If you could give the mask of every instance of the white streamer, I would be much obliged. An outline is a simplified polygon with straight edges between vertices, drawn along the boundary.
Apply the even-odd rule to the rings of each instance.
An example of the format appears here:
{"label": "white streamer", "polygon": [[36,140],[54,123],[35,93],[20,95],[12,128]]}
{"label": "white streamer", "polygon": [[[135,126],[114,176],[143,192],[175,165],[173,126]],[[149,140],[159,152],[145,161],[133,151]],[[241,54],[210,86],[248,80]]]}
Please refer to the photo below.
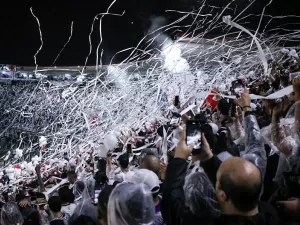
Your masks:
{"label": "white streamer", "polygon": [[40,22],[38,18],[33,12],[32,7],[30,9],[31,13],[36,20],[38,24],[39,31],[41,44],[39,48],[35,54],[34,57],[35,64],[36,66],[35,71],[35,75],[38,67],[38,66],[36,57],[39,53],[41,50],[43,46],[43,40],[40,24]]}

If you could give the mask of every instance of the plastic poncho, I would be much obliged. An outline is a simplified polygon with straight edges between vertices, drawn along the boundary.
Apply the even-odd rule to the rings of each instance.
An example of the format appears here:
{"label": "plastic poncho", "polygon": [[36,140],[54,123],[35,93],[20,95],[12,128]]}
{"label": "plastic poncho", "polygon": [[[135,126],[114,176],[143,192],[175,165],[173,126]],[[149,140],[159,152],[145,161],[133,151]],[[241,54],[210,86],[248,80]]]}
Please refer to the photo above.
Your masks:
{"label": "plastic poncho", "polygon": [[185,196],[185,202],[186,206],[190,209],[193,214],[199,216],[199,217],[203,216],[218,217],[220,213],[218,201],[216,199],[216,195],[215,190],[212,184],[207,176],[204,172],[196,172],[198,173],[193,173],[189,175],[185,178],[185,183],[183,188]]}
{"label": "plastic poncho", "polygon": [[93,205],[89,199],[86,199],[79,203],[75,209],[73,214],[71,217],[69,222],[71,223],[77,219],[78,217],[82,215],[90,217],[97,225],[98,223],[98,212],[97,207]]}
{"label": "plastic poncho", "polygon": [[1,225],[20,225],[24,223],[24,220],[22,215],[18,207],[15,203],[8,202],[2,207],[1,214]]}
{"label": "plastic poncho", "polygon": [[155,208],[152,195],[150,191],[146,187],[144,184],[138,184],[122,183],[117,186],[113,191],[109,199],[108,208],[108,225],[151,225],[155,218]]}

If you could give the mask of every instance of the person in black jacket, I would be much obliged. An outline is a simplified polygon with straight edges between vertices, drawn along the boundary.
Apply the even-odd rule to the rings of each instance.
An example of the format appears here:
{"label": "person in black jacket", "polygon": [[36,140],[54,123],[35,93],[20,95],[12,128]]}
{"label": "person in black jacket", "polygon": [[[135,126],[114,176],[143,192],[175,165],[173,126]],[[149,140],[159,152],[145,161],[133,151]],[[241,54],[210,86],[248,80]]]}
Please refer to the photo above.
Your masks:
{"label": "person in black jacket", "polygon": [[[259,129],[255,117],[251,115],[250,109],[250,100],[249,93],[246,89],[242,95],[242,100],[237,101],[238,105],[246,111],[245,115],[246,145],[246,153],[242,158],[234,157],[225,161],[222,163],[212,152],[204,134],[202,134],[202,139],[201,164],[213,185],[216,185],[216,195],[221,208],[222,215],[218,218],[198,217],[189,209],[189,218],[182,214],[186,201],[183,195],[182,187],[184,183],[184,176],[182,170],[186,169],[185,165],[187,164],[186,160],[192,152],[193,146],[187,146],[185,140],[186,136],[184,131],[175,152],[175,159],[168,165],[167,170],[163,203],[162,214],[166,224],[197,224],[232,225],[244,224],[255,225],[277,225],[279,220],[277,212],[271,205],[259,202],[266,166],[266,158],[263,146],[261,143]],[[211,198],[212,194],[206,198]]]}
{"label": "person in black jacket", "polygon": [[191,153],[193,146],[186,146],[185,141],[185,134],[181,136],[181,140],[178,145],[175,152],[174,159],[168,164],[167,169],[161,209],[162,214],[165,224],[170,225],[204,225],[211,224],[219,215],[218,204],[216,198],[215,191],[206,174],[201,172],[192,174],[186,177],[188,164],[186,160]]}

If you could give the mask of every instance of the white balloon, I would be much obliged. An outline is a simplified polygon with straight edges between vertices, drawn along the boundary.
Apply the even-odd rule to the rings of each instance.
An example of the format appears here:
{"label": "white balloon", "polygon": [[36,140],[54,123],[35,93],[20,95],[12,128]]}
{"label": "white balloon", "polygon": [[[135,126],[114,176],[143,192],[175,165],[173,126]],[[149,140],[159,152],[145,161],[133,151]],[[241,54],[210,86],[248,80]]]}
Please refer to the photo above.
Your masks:
{"label": "white balloon", "polygon": [[105,137],[103,142],[105,146],[108,150],[113,150],[116,146],[118,142],[118,139],[112,134],[110,134]]}

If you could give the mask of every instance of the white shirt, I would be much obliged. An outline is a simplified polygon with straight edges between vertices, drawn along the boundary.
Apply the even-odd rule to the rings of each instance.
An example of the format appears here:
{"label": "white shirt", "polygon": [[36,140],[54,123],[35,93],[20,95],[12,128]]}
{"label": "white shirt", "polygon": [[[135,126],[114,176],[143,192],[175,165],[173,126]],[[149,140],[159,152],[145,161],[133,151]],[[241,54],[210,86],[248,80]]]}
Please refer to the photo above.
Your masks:
{"label": "white shirt", "polygon": [[76,204],[72,203],[71,204],[64,206],[62,206],[61,211],[70,215],[72,215],[76,207]]}
{"label": "white shirt", "polygon": [[122,182],[126,181],[131,180],[131,178],[134,174],[134,172],[130,170],[126,172],[124,171],[120,171],[119,173],[115,174],[114,179],[114,181]]}

